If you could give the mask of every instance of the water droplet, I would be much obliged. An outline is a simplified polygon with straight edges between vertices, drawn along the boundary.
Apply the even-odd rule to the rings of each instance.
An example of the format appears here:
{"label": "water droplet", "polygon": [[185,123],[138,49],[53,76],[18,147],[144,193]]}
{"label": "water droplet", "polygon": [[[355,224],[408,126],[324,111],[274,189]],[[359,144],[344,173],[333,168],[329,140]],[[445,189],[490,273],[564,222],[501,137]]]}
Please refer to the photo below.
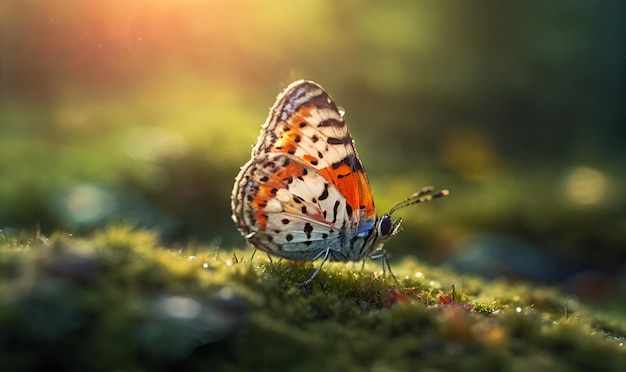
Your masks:
{"label": "water droplet", "polygon": [[205,262],[205,263],[202,264],[202,267],[206,269],[210,268],[209,267],[209,264]]}
{"label": "water droplet", "polygon": [[522,312],[522,308],[520,307],[516,307],[515,311],[518,313],[521,313]]}
{"label": "water droplet", "polygon": [[345,114],[345,109],[342,107],[338,107],[338,111],[339,115],[343,118]]}

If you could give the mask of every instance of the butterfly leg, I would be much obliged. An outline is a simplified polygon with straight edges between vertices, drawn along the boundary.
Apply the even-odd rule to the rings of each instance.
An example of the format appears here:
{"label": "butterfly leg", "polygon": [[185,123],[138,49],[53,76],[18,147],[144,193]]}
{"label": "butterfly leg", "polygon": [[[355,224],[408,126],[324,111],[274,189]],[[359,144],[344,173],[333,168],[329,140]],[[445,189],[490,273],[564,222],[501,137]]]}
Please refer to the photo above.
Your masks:
{"label": "butterfly leg", "polygon": [[322,262],[319,266],[311,276],[311,277],[303,282],[295,284],[298,286],[303,286],[307,285],[317,276],[325,262],[328,260],[330,253],[330,248],[327,248],[326,250],[322,252],[324,255]]}
{"label": "butterfly leg", "polygon": [[390,266],[387,256],[387,252],[383,250],[378,254],[368,257],[372,259],[376,259],[380,258],[381,260],[382,269],[383,273],[383,281],[386,276],[386,271],[388,270],[397,285],[399,285],[399,282],[397,278],[393,272]]}
{"label": "butterfly leg", "polygon": [[381,259],[382,263],[383,271],[383,279],[385,276],[385,266],[386,266],[390,274],[394,280],[397,287],[398,285],[399,287],[399,282],[396,276],[393,272],[390,265],[389,261],[387,258],[386,252],[384,252]]}

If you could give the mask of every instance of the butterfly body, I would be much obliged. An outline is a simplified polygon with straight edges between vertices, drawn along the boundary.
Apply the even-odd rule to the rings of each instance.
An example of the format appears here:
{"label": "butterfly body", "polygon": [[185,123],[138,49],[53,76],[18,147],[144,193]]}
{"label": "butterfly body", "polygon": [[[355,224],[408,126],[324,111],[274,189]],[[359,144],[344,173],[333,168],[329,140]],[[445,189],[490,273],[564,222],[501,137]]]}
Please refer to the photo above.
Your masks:
{"label": "butterfly body", "polygon": [[326,91],[314,82],[301,80],[291,84],[278,96],[258,139],[250,160],[241,169],[235,181],[232,197],[233,220],[242,234],[251,245],[271,254],[295,260],[313,260],[324,256],[324,260],[343,261],[358,261],[371,255],[385,239],[395,235],[402,220],[391,221],[390,213],[377,218],[368,179],[342,115]]}

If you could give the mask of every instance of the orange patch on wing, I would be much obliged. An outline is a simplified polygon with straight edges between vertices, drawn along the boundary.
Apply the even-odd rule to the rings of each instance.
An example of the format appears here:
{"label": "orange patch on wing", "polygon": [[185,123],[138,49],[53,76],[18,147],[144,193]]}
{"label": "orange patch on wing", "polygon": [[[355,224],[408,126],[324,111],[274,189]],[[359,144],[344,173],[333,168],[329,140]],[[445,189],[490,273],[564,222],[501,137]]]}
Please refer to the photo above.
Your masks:
{"label": "orange patch on wing", "polygon": [[[267,200],[275,197],[278,190],[287,188],[287,180],[293,177],[297,177],[303,174],[305,169],[302,165],[295,162],[291,162],[285,167],[281,168],[275,173],[265,182],[259,185],[259,189],[254,199],[251,204],[256,211],[255,214],[255,218],[259,225],[262,231],[265,231],[268,217],[265,210]],[[307,216],[315,220],[326,223],[326,221],[321,213],[310,213],[314,211],[308,211]]]}
{"label": "orange patch on wing", "polygon": [[[350,206],[355,213],[363,206],[365,210],[365,217],[374,217],[376,213],[373,199],[367,177],[363,171],[353,170],[346,164],[342,164],[336,169],[329,167],[320,170],[320,173],[335,186],[346,199],[346,203]],[[337,176],[348,174],[340,178]]]}
{"label": "orange patch on wing", "polygon": [[299,107],[299,110],[290,117],[284,122],[279,123],[275,128],[275,133],[278,137],[272,145],[270,152],[295,153],[298,146],[298,141],[295,139],[302,136],[300,128],[300,123],[304,122],[308,123],[308,119],[310,116],[310,111],[316,108],[312,105]]}
{"label": "orange patch on wing", "polygon": [[297,144],[295,140],[296,136],[300,135],[294,130],[290,130],[290,131],[282,133],[278,139],[274,143],[270,152],[276,152],[294,154],[297,148]]}
{"label": "orange patch on wing", "polygon": [[298,126],[302,121],[308,122],[308,118],[311,116],[310,113],[316,107],[313,105],[307,105],[305,106],[301,106],[296,113],[287,119],[287,121],[290,125],[294,126]]}
{"label": "orange patch on wing", "polygon": [[306,154],[301,157],[308,163],[310,163],[317,160],[317,158],[313,156]]}
{"label": "orange patch on wing", "polygon": [[268,152],[276,152],[294,154],[299,146],[299,142],[303,140],[302,136],[303,136],[301,129],[299,125],[301,122],[306,121],[305,116],[303,115],[296,114],[295,117],[289,118],[287,122],[281,124],[276,127],[276,132],[277,138]]}

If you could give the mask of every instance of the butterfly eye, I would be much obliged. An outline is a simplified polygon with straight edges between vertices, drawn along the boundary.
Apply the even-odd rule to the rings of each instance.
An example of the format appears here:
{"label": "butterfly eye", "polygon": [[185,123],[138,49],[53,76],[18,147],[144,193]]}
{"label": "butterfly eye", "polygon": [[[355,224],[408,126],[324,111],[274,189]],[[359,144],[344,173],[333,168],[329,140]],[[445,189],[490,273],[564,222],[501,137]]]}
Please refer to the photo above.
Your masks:
{"label": "butterfly eye", "polygon": [[391,218],[388,214],[384,214],[381,218],[378,224],[378,235],[381,236],[388,236],[392,231],[393,224],[392,223]]}

